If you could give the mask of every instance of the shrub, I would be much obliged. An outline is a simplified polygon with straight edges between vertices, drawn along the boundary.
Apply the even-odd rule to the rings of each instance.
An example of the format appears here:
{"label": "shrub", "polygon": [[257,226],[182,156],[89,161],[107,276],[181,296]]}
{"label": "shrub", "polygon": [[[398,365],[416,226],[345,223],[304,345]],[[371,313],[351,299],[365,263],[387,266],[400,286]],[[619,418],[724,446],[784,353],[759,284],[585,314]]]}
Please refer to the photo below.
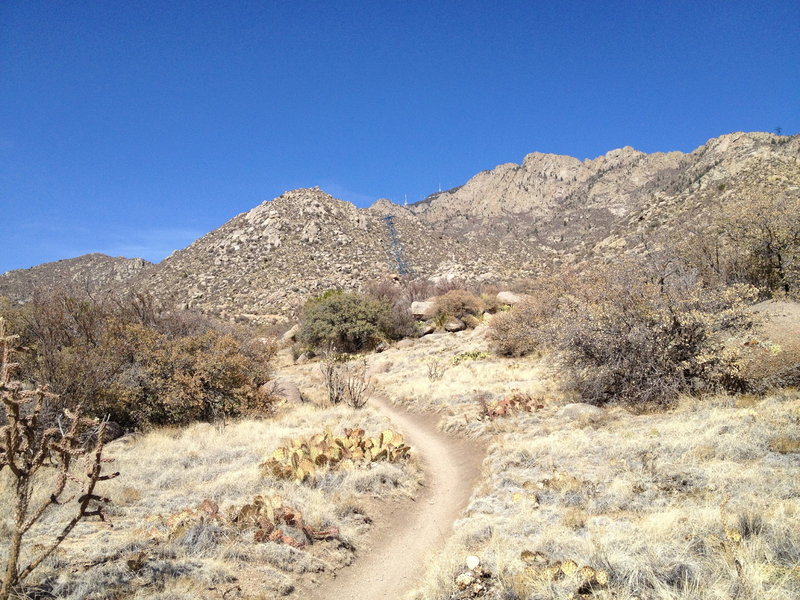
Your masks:
{"label": "shrub", "polygon": [[757,287],[765,298],[778,294],[796,297],[800,294],[800,196],[766,194],[726,201],[711,217],[708,230],[699,235],[686,236],[685,240],[677,244],[684,255],[706,280],[727,283],[746,283]]}
{"label": "shrub", "polygon": [[634,403],[668,403],[680,393],[693,393],[718,389],[739,390],[743,385],[735,355],[724,347],[722,335],[744,330],[750,326],[750,317],[744,309],[745,302],[753,298],[754,290],[744,287],[714,289],[704,288],[689,277],[665,277],[648,272],[642,263],[598,268],[590,273],[564,273],[540,283],[538,300],[521,304],[492,322],[492,336],[495,346],[509,353],[522,353],[541,346],[553,351],[565,373],[564,384],[588,402],[602,404],[611,401]]}
{"label": "shrub", "polygon": [[72,409],[80,405],[87,415],[110,419],[127,428],[141,428],[157,424],[180,424],[195,420],[212,421],[266,407],[260,388],[270,377],[269,364],[275,350],[274,344],[248,341],[236,331],[213,327],[208,319],[183,313],[164,312],[142,295],[126,300],[100,302],[58,292],[45,295],[37,293],[33,302],[16,311],[22,327],[22,345],[29,349],[21,362],[21,372],[27,379],[48,386],[59,395],[61,404]]}
{"label": "shrub", "polygon": [[356,409],[364,407],[372,390],[370,379],[367,375],[366,361],[354,359],[347,355],[340,355],[333,353],[326,353],[320,365],[329,400],[332,405],[344,403]]}
{"label": "shrub", "polygon": [[416,322],[410,310],[412,300],[409,299],[408,289],[403,281],[398,282],[390,279],[386,279],[368,284],[366,291],[366,297],[389,307],[388,318],[386,324],[387,336],[391,338],[400,338],[415,335],[416,331]]}
{"label": "shrub", "polygon": [[436,298],[434,305],[434,311],[433,315],[434,319],[446,319],[450,317],[462,319],[467,316],[477,316],[483,313],[484,307],[483,301],[472,293],[462,289],[457,289],[449,291],[443,295]]}
{"label": "shrub", "polygon": [[392,324],[391,307],[386,303],[370,299],[357,294],[335,290],[331,290],[307,302],[303,310],[298,340],[302,343],[317,349],[331,349],[341,353],[352,353],[371,349],[382,339],[397,337]]}

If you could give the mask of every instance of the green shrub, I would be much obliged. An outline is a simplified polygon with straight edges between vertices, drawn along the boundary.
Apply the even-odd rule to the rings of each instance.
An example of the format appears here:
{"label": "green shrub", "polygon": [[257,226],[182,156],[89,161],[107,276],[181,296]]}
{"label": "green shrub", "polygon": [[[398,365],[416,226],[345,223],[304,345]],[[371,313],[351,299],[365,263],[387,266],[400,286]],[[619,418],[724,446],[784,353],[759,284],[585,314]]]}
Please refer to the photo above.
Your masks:
{"label": "green shrub", "polygon": [[298,338],[300,342],[313,348],[326,350],[331,349],[341,353],[352,353],[371,349],[382,340],[397,337],[393,324],[391,308],[387,303],[370,299],[357,294],[335,290],[331,290],[307,302],[303,310]]}

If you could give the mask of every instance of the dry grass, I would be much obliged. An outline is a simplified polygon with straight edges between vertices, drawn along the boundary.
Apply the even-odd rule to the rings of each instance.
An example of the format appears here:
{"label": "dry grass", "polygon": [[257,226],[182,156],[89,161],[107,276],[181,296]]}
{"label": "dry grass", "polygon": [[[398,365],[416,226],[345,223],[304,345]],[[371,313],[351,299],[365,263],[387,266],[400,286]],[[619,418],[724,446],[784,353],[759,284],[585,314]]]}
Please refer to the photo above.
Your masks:
{"label": "dry grass", "polygon": [[[372,378],[376,388],[398,404],[413,412],[434,412],[442,415],[441,428],[447,431],[471,437],[502,431],[508,426],[505,420],[481,421],[482,403],[500,399],[516,392],[544,398],[554,407],[561,399],[547,367],[542,361],[527,358],[511,359],[480,355],[488,351],[487,329],[484,323],[474,330],[450,334],[433,334],[388,350],[370,358]],[[441,373],[441,377],[430,377],[431,365]],[[520,418],[539,420],[539,416],[530,414]],[[473,360],[467,354],[480,356]]]}
{"label": "dry grass", "polygon": [[[141,436],[124,438],[108,446],[108,456],[115,459],[114,468],[123,474],[117,479],[106,483],[102,492],[111,498],[113,529],[97,523],[85,523],[48,564],[34,574],[40,589],[60,598],[218,598],[270,598],[291,593],[301,575],[338,568],[353,560],[353,546],[359,544],[369,528],[363,505],[373,497],[390,498],[413,494],[421,476],[416,464],[378,463],[351,471],[332,471],[305,485],[263,477],[257,465],[287,438],[304,437],[328,428],[359,427],[380,432],[391,424],[375,411],[303,406],[291,409],[278,419],[266,421],[243,421],[218,429],[202,423],[181,429],[165,429]],[[205,499],[212,499],[225,511],[228,506],[241,506],[259,494],[278,495],[288,505],[301,511],[306,522],[320,528],[335,526],[341,530],[341,540],[318,541],[302,550],[274,542],[255,543],[251,533],[236,531],[213,522],[197,522],[175,536],[166,519],[185,508],[195,508]],[[61,516],[56,512],[33,535],[46,536],[53,532]],[[0,532],[5,531],[10,514],[0,517]]]}
{"label": "dry grass", "polygon": [[[789,600],[800,596],[800,457],[797,432],[800,425],[800,392],[789,389],[770,394],[685,400],[671,412],[637,415],[620,408],[604,408],[599,416],[573,419],[559,410],[570,399],[559,396],[552,371],[541,359],[487,357],[486,326],[404,342],[368,358],[369,373],[380,392],[410,410],[440,413],[442,429],[491,439],[482,480],[446,548],[429,557],[427,577],[410,597],[419,600],[467,598],[455,583],[467,555],[477,555],[491,575],[484,598],[495,600],[606,598],[630,600]],[[274,493],[302,511],[307,521],[318,527],[339,526],[344,540],[358,547],[369,529],[365,509],[371,498],[412,494],[421,476],[417,465],[378,464],[369,469],[325,474],[311,486],[260,478],[258,464],[288,437],[304,437],[325,428],[357,425],[369,431],[387,427],[386,420],[370,409],[329,408],[317,363],[295,365],[281,355],[279,376],[295,381],[311,404],[290,408],[275,421],[241,421],[220,431],[205,425],[161,431],[111,444],[109,450],[123,476],[105,486],[114,501],[114,530],[86,523],[40,575],[41,586],[64,598],[270,598],[281,596],[354,558],[348,543],[319,542],[302,551],[277,543],[258,544],[216,526],[194,527],[175,540],[151,534],[164,526],[161,518],[210,498],[222,506],[241,505],[257,494]],[[608,585],[582,588],[577,574],[541,578],[521,556],[521,552],[540,553],[547,561],[569,561],[608,573]],[[517,392],[542,400],[545,408],[490,419],[481,406]],[[441,378],[430,378],[429,362],[438,362]],[[0,536],[7,525],[0,516]]]}
{"label": "dry grass", "polygon": [[496,584],[491,599],[576,598],[580,582],[576,576],[536,577],[519,555],[524,551],[539,552],[552,561],[572,561],[608,572],[610,580],[607,586],[597,586],[585,598],[666,599],[709,600],[726,598],[787,600],[800,597],[800,457],[771,448],[777,436],[790,436],[800,424],[800,393],[789,391],[761,400],[751,407],[737,408],[732,398],[686,401],[678,410],[664,414],[636,415],[621,413],[592,426],[553,416],[536,425],[499,436],[488,453],[485,482],[474,495],[466,517],[456,525],[456,534],[415,599],[450,599],[466,555],[477,554],[492,573]]}

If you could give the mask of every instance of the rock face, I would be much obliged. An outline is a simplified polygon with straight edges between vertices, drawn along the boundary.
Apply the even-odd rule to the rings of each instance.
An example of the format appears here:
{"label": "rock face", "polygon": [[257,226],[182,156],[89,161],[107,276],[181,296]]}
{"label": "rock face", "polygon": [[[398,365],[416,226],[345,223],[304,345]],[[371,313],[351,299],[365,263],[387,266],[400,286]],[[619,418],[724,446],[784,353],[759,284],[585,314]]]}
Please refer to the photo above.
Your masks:
{"label": "rock face", "polygon": [[[702,232],[703,215],[713,208],[741,198],[800,194],[800,136],[783,137],[765,133],[735,133],[713,139],[689,154],[678,152],[645,154],[627,146],[591,160],[537,153],[527,155],[520,164],[504,164],[476,175],[460,187],[433,195],[406,208],[382,199],[366,210],[334,198],[316,188],[290,191],[234,218],[150,269],[143,261],[97,280],[121,278],[125,286],[149,290],[175,306],[191,307],[230,319],[270,322],[298,312],[305,300],[330,288],[362,289],[369,283],[398,273],[436,279],[461,278],[502,283],[537,275],[553,264],[613,259],[627,253],[638,253],[666,238]],[[0,293],[23,299],[30,294],[17,275],[0,276]]]}
{"label": "rock face", "polygon": [[419,318],[426,318],[430,316],[433,312],[436,304],[432,301],[417,301],[412,303],[410,309],[412,316]]}
{"label": "rock face", "polygon": [[75,288],[82,291],[96,292],[125,282],[153,265],[141,258],[130,259],[119,257],[112,257],[98,253],[84,255],[79,257],[41,264],[31,268],[10,271],[0,275],[0,296],[5,296],[13,302],[30,302],[34,289]]}

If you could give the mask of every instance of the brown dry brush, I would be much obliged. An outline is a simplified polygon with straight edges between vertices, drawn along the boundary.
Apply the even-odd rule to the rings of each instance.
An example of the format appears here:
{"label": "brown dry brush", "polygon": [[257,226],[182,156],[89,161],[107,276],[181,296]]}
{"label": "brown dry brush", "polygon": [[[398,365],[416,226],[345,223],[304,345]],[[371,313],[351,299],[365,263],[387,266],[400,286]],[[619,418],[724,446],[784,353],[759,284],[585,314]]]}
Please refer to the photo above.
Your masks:
{"label": "brown dry brush", "polygon": [[347,355],[339,354],[329,351],[323,357],[320,367],[328,394],[329,402],[333,405],[344,403],[353,408],[359,409],[365,406],[372,391],[372,384],[371,379],[367,374],[366,360],[352,359]]}
{"label": "brown dry brush", "polygon": [[[26,390],[22,383],[11,379],[15,364],[10,361],[10,348],[17,336],[5,336],[5,323],[0,319],[0,398],[5,413],[0,421],[0,474],[6,471],[13,497],[13,523],[11,535],[7,542],[5,566],[0,584],[0,600],[6,600],[21,591],[21,587],[34,570],[51,555],[81,520],[93,517],[106,521],[103,506],[110,501],[95,492],[98,482],[116,477],[119,473],[103,474],[103,463],[109,462],[102,457],[106,424],[80,417],[80,410],[64,412],[65,418],[49,427],[44,418],[45,406],[56,397],[44,389]],[[76,505],[74,514],[53,539],[32,548],[24,547],[25,537],[50,509],[74,500]],[[80,484],[80,493],[74,498],[63,499],[70,479]],[[82,458],[85,464],[83,480],[71,474],[73,464]],[[87,445],[84,441],[87,435],[94,441]],[[44,475],[47,469],[51,476]]]}

